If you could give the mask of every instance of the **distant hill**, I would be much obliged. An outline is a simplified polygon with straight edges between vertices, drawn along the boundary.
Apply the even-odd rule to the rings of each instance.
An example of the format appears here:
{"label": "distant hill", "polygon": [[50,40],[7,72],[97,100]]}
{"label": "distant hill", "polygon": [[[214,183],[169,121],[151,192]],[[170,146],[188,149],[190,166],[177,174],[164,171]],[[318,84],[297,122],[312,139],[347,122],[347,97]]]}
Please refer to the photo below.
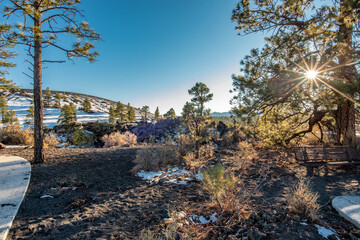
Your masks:
{"label": "distant hill", "polygon": [[211,116],[218,117],[230,117],[231,115],[231,113],[229,112],[215,112],[211,113]]}
{"label": "distant hill", "polygon": [[[109,117],[108,113],[110,106],[116,107],[116,103],[115,101],[95,96],[79,93],[59,91],[53,91],[52,89],[51,93],[53,100],[57,93],[65,94],[67,100],[61,100],[61,105],[73,103],[77,108],[77,114],[78,122],[84,123],[87,122],[99,121],[102,122],[108,122]],[[30,106],[33,98],[33,89],[20,89],[19,91],[13,90],[6,94],[8,99],[8,103],[9,107],[15,111],[16,115],[19,120],[22,126],[27,116],[27,110]],[[44,123],[46,126],[51,128],[56,125],[61,112],[59,108],[44,108]],[[86,98],[88,98],[91,104],[93,113],[87,113],[79,109]],[[140,109],[134,107],[137,120],[141,119]],[[150,119],[154,117],[153,114],[149,114]]]}

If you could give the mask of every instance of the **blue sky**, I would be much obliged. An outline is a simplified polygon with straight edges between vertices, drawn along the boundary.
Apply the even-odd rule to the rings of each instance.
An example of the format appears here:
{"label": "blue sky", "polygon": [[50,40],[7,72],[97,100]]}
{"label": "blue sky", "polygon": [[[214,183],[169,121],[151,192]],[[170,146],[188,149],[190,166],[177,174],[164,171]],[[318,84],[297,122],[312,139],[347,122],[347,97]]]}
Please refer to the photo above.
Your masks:
{"label": "blue sky", "polygon": [[[231,97],[230,91],[232,82],[230,74],[239,73],[240,66],[239,62],[253,47],[262,47],[264,43],[262,34],[239,37],[234,29],[235,25],[230,19],[232,11],[238,0],[103,0],[84,0],[80,7],[84,12],[91,27],[101,34],[102,41],[96,43],[96,47],[100,54],[98,60],[92,64],[80,59],[74,63],[51,64],[43,71],[43,88],[49,87],[54,90],[79,92],[99,96],[126,103],[130,102],[133,106],[138,107],[149,105],[152,113],[158,105],[162,114],[172,107],[180,115],[182,106],[191,98],[186,91],[199,81],[204,82],[214,94],[214,99],[206,105],[213,111],[226,111],[230,109],[229,101]],[[27,71],[28,66],[24,61],[24,50],[19,48],[19,55],[14,59],[18,66],[10,71],[9,77],[22,87],[32,88],[32,80],[21,73]],[[54,59],[65,59],[57,52],[45,49],[43,54]]]}

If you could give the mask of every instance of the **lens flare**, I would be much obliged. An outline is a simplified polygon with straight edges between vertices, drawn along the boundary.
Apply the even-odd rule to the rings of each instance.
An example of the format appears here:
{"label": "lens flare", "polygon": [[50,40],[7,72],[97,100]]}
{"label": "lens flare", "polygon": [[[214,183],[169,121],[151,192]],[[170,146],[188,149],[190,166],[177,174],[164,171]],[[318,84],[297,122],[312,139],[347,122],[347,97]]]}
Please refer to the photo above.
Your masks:
{"label": "lens flare", "polygon": [[317,75],[320,73],[314,70],[309,70],[305,72],[305,74],[306,78],[310,80],[314,80],[317,76]]}

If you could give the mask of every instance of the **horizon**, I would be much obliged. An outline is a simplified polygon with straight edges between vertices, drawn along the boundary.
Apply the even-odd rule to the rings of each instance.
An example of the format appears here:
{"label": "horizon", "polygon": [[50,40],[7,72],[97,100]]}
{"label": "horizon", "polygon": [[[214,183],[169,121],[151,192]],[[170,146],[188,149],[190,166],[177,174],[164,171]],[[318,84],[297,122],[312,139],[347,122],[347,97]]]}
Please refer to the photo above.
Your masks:
{"label": "horizon", "polygon": [[[132,106],[139,108],[145,105],[149,106],[152,113],[158,106],[161,114],[166,113],[170,108],[174,108],[177,115],[181,114],[182,106],[191,99],[187,91],[198,82],[202,82],[206,84],[214,95],[214,99],[205,106],[213,112],[228,112],[231,107],[229,103],[232,96],[229,91],[232,87],[232,74],[240,74],[240,60],[249,53],[251,48],[262,47],[264,34],[256,34],[239,38],[235,29],[236,24],[231,21],[231,12],[238,1],[219,2],[214,0],[194,2],[189,0],[176,3],[163,0],[158,0],[151,2],[144,0],[121,0],[123,1],[108,0],[107,4],[98,5],[96,0],[90,0],[79,5],[91,27],[102,35],[102,40],[95,43],[96,50],[101,54],[93,65],[81,59],[74,59],[74,64],[70,61],[60,64],[48,64],[43,72],[43,89],[49,88],[56,91],[75,92],[104,98],[125,103],[130,102]],[[23,47],[17,46],[16,50],[18,54],[13,61],[17,66],[9,70],[8,78],[13,80],[19,87],[32,89],[32,80],[22,73],[27,71],[28,64],[23,61],[26,57]],[[63,56],[54,51],[45,49],[43,55],[63,60]],[[107,9],[110,3],[116,4],[117,8]]]}

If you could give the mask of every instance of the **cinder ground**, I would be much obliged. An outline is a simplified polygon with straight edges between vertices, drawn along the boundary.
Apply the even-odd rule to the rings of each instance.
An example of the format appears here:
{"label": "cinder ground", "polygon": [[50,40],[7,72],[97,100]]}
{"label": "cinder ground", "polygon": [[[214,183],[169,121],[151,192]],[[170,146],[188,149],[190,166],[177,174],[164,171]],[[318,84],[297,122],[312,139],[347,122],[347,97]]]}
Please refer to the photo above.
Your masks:
{"label": "cinder ground", "polygon": [[[137,239],[140,231],[163,223],[163,218],[167,217],[167,210],[169,206],[180,208],[189,203],[202,203],[209,200],[208,196],[201,187],[201,182],[193,182],[188,185],[178,185],[167,183],[162,183],[151,185],[132,175],[129,171],[134,165],[131,161],[135,158],[136,148],[124,148],[122,149],[47,149],[45,153],[47,157],[47,162],[40,165],[33,165],[32,176],[29,189],[11,230],[8,239]],[[303,175],[305,171],[294,162],[291,152],[284,150],[261,150],[259,159],[272,166],[272,181],[263,187],[261,196],[253,200],[260,206],[256,210],[260,216],[271,218],[264,226],[262,219],[255,225],[261,239],[324,239],[318,232],[314,224],[303,225],[300,221],[292,219],[284,214],[280,217],[279,212],[272,216],[274,207],[281,209],[286,213],[284,205],[284,193],[288,186],[296,180],[296,175]],[[357,191],[359,177],[350,169],[338,169],[330,172],[330,176],[316,175],[311,180],[313,190],[319,193],[320,197],[319,201],[322,206],[320,213],[321,217],[321,224],[334,229],[340,239],[355,239],[360,238],[360,231],[353,225],[342,218],[331,206],[331,201],[334,197],[348,193]],[[7,149],[0,150],[0,154],[7,154],[20,156],[26,159],[32,159],[32,149]],[[234,229],[223,234],[223,240],[238,230]],[[50,194],[53,198],[39,198]],[[249,234],[249,240],[257,235]]]}

